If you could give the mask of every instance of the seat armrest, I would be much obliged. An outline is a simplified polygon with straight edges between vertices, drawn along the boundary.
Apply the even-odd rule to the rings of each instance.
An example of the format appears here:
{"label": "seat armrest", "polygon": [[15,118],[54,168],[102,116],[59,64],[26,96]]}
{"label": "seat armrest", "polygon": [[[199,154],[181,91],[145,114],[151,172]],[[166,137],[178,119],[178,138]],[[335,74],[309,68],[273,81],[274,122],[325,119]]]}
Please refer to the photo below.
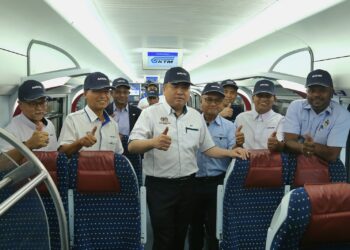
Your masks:
{"label": "seat armrest", "polygon": [[223,203],[224,189],[223,185],[218,185],[217,188],[217,202],[216,221],[216,238],[220,241],[222,240],[222,236],[223,218]]}
{"label": "seat armrest", "polygon": [[145,186],[141,186],[140,189],[140,203],[141,221],[141,244],[145,245],[147,241],[147,212],[146,193],[146,188]]}

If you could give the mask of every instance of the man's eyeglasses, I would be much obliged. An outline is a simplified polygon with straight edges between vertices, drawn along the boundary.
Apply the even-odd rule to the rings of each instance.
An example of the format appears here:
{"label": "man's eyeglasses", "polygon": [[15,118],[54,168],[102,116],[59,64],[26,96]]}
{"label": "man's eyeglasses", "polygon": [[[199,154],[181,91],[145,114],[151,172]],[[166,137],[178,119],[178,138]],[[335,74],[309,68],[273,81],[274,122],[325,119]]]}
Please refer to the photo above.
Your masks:
{"label": "man's eyeglasses", "polygon": [[219,99],[215,98],[205,97],[204,99],[206,103],[210,104],[214,104],[212,103],[216,104],[220,104],[223,100],[224,99]]}
{"label": "man's eyeglasses", "polygon": [[39,107],[43,107],[47,105],[47,103],[48,103],[46,99],[42,100],[30,101],[24,101],[22,102],[33,108]]}

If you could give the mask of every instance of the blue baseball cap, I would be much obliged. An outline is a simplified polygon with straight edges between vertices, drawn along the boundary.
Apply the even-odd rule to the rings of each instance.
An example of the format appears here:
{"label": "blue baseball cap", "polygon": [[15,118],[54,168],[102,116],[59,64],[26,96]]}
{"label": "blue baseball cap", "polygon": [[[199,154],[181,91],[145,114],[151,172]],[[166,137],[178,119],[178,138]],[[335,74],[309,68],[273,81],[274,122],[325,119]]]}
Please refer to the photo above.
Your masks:
{"label": "blue baseball cap", "polygon": [[254,87],[253,95],[256,95],[260,93],[267,93],[273,95],[275,95],[275,89],[274,84],[273,82],[269,80],[264,79],[262,80],[257,81]]}
{"label": "blue baseball cap", "polygon": [[84,82],[84,90],[96,90],[107,89],[111,89],[113,88],[110,84],[108,77],[104,74],[100,72],[95,72],[87,75]]}
{"label": "blue baseball cap", "polygon": [[187,83],[191,85],[192,85],[190,78],[190,74],[184,69],[181,67],[174,67],[167,70],[167,71],[164,78],[164,84],[169,83],[176,84],[183,83]]}
{"label": "blue baseball cap", "polygon": [[307,77],[306,83],[306,87],[315,86],[313,85],[318,85],[326,87],[330,87],[333,88],[333,82],[331,76],[327,71],[319,69],[318,69],[309,73]]}
{"label": "blue baseball cap", "polygon": [[46,94],[43,84],[38,81],[34,80],[27,80],[20,85],[18,91],[18,99],[21,101],[31,101],[44,97],[48,97]]}
{"label": "blue baseball cap", "polygon": [[217,82],[214,82],[206,84],[202,92],[202,96],[203,95],[210,93],[217,93],[223,96],[224,97],[225,97],[224,93],[224,89],[223,89],[222,85],[221,85]]}
{"label": "blue baseball cap", "polygon": [[229,86],[230,86],[236,89],[237,91],[238,87],[235,81],[231,80],[232,79],[228,79],[223,81],[222,80],[221,85],[222,87]]}
{"label": "blue baseball cap", "polygon": [[115,79],[112,84],[112,86],[116,88],[122,86],[126,87],[126,88],[130,89],[130,85],[128,81],[129,80],[127,80],[124,78],[120,78],[122,77]]}

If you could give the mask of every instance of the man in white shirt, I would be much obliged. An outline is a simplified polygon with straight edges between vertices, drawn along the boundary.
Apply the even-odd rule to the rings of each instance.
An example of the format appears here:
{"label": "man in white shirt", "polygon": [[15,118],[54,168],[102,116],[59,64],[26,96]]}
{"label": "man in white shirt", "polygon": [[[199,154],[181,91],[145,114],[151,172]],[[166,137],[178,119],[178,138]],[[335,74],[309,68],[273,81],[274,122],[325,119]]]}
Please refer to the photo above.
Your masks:
{"label": "man in white shirt", "polygon": [[[30,150],[47,151],[56,151],[58,146],[55,129],[51,121],[44,117],[47,111],[47,100],[48,96],[46,95],[44,86],[39,82],[35,80],[27,80],[21,84],[18,90],[18,103],[21,113],[12,119],[5,129],[11,133],[26,145]],[[3,140],[2,140],[0,145],[2,152],[6,152],[9,156],[17,162],[21,161],[23,157],[18,150],[14,149],[10,144]]]}
{"label": "man in white shirt", "polygon": [[107,76],[99,72],[89,73],[84,82],[84,94],[87,104],[84,109],[75,112],[68,115],[63,125],[59,139],[59,151],[65,153],[69,156],[81,150],[89,150],[94,151],[101,150],[112,151],[122,155],[123,151],[123,148],[120,140],[118,126],[117,124],[104,110],[108,105],[110,97],[110,91],[111,87]]}
{"label": "man in white shirt", "polygon": [[196,154],[198,150],[209,156],[218,158],[231,157],[238,157],[247,158],[248,152],[240,148],[229,150],[216,147],[205,123],[200,114],[195,109],[185,106],[190,96],[190,75],[186,70],[180,67],[173,67],[166,72],[164,80],[164,90],[165,102],[155,104],[143,110],[130,135],[129,149],[130,153],[144,153],[143,168],[146,177],[145,184],[147,188],[147,199],[154,236],[153,249],[160,250],[183,249],[186,235],[192,212],[194,185],[194,177],[198,169],[196,161]]}
{"label": "man in white shirt", "polygon": [[256,82],[253,93],[254,110],[244,112],[238,115],[235,121],[236,133],[236,146],[242,146],[247,149],[268,149],[271,151],[277,151],[281,152],[284,148],[283,137],[283,128],[284,117],[271,109],[276,100],[274,83],[268,80],[264,79]]}

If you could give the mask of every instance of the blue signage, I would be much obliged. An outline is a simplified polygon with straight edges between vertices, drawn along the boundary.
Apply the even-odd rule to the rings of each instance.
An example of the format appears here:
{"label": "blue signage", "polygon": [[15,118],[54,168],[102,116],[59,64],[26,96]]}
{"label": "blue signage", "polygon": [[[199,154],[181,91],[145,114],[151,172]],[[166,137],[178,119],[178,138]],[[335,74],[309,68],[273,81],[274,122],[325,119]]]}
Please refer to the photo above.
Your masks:
{"label": "blue signage", "polygon": [[145,64],[144,67],[146,69],[167,69],[173,67],[179,66],[179,52],[147,52],[146,66]]}
{"label": "blue signage", "polygon": [[156,83],[159,81],[159,76],[145,76],[145,81],[150,81]]}

